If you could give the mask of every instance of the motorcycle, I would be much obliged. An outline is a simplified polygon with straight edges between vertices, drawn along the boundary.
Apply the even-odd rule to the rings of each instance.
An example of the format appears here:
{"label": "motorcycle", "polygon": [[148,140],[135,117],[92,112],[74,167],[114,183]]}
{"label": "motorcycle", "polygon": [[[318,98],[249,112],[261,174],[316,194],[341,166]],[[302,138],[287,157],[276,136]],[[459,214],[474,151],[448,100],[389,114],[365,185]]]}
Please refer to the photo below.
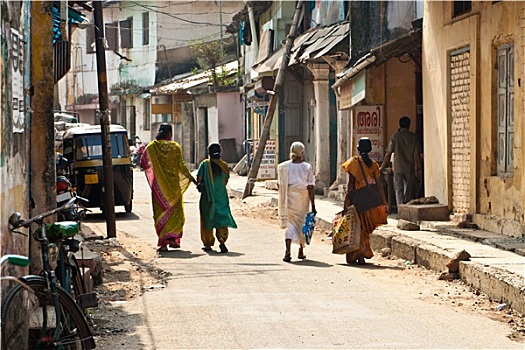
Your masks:
{"label": "motorcycle", "polygon": [[143,170],[140,164],[141,158],[144,151],[147,145],[143,142],[141,142],[140,146],[133,149],[131,153],[132,166],[135,168],[140,168],[138,169]]}
{"label": "motorcycle", "polygon": [[67,176],[63,175],[58,175],[56,181],[57,207],[60,207],[72,198],[76,198],[76,204],[66,211],[62,211],[58,213],[58,221],[78,221],[85,219],[89,210],[81,205],[82,202],[86,203],[90,202],[86,199],[76,195],[76,189],[72,185],[70,181]]}

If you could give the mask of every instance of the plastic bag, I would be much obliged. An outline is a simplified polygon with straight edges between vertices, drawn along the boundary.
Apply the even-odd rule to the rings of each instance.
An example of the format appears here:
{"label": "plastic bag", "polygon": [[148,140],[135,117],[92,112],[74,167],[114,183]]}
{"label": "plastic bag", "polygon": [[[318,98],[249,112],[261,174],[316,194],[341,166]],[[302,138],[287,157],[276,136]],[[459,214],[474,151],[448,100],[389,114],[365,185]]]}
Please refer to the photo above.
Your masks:
{"label": "plastic bag", "polygon": [[306,216],[305,223],[302,229],[302,232],[305,238],[306,244],[309,245],[312,237],[316,222],[315,217],[316,214],[314,212],[310,212],[306,214]]}

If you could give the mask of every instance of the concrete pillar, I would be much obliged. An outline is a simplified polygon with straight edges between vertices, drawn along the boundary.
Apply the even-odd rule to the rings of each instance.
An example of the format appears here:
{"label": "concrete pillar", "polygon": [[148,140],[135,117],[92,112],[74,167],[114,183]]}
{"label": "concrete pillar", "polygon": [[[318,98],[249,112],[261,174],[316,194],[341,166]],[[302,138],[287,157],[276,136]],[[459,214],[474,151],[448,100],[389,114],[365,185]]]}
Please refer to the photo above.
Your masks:
{"label": "concrete pillar", "polygon": [[[348,159],[348,147],[351,141],[348,137],[349,119],[351,118],[350,114],[348,110],[337,109],[337,155],[338,163],[337,168],[336,177],[335,181],[331,184],[330,189],[333,190],[337,190],[339,186],[347,183],[347,176],[341,165]],[[339,97],[337,97],[337,105],[339,105]]]}
{"label": "concrete pillar", "polygon": [[315,189],[318,194],[324,194],[324,189],[329,186],[330,176],[330,155],[329,132],[329,78],[330,66],[327,64],[315,64],[309,63],[308,68],[314,76],[313,84],[314,86],[314,112],[314,133],[315,155],[314,174],[316,182]]}
{"label": "concrete pillar", "polygon": [[207,108],[198,107],[197,110],[196,129],[195,127],[196,132],[195,139],[195,164],[197,165],[206,158],[206,133],[207,125],[206,127],[207,119]]}
{"label": "concrete pillar", "polygon": [[[348,178],[346,173],[341,166],[349,157],[349,146],[351,149],[352,141],[350,136],[349,138],[349,131],[351,127],[351,115],[350,110],[343,110],[339,109],[340,103],[340,96],[336,90],[337,106],[337,163],[336,178],[330,187],[330,191],[337,191],[343,188],[339,186],[347,184]],[[347,59],[340,59],[340,57],[323,57],[326,62],[334,69],[336,76],[342,73],[346,69]],[[342,192],[334,196],[330,195],[331,197],[340,198],[345,194]]]}

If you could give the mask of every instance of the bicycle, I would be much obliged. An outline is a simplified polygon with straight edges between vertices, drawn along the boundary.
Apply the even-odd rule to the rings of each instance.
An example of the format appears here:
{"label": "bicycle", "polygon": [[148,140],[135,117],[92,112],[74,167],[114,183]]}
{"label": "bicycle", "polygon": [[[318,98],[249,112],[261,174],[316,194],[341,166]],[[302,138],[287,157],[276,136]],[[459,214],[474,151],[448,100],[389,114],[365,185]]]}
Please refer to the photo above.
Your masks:
{"label": "bicycle", "polygon": [[[60,239],[65,232],[69,232],[63,223],[45,224],[44,218],[69,209],[74,205],[74,198],[61,207],[26,220],[22,220],[20,213],[13,213],[9,220],[11,231],[23,227],[28,228],[33,223],[37,223],[39,227],[39,234],[35,233],[35,238],[40,244],[43,270],[42,276],[31,275],[18,278],[19,283],[8,290],[2,302],[1,311],[1,350],[20,349],[63,349],[67,350],[78,349],[90,350],[96,347],[90,328],[79,306],[67,291],[57,283],[55,272],[51,265],[49,248],[51,242]],[[46,232],[49,227],[51,236],[57,234],[57,237],[49,237]]]}

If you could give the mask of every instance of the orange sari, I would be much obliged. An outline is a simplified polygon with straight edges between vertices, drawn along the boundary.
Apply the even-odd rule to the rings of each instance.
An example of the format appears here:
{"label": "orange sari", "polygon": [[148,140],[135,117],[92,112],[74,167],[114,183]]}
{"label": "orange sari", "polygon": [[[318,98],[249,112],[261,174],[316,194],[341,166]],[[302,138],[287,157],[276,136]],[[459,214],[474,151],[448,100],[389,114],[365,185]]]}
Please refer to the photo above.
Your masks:
{"label": "orange sari", "polygon": [[[357,259],[359,256],[363,256],[369,259],[373,257],[373,253],[370,246],[370,235],[376,227],[387,223],[387,214],[384,206],[380,206],[359,214],[358,213],[361,224],[360,249],[354,252],[348,254],[347,259],[352,261]],[[365,163],[360,156],[354,156],[347,161],[342,165],[343,169],[350,175],[350,184],[353,180],[354,188],[358,189],[367,185],[360,166],[359,163],[360,161],[369,184],[376,183],[380,177],[379,165],[374,160],[369,168]]]}

